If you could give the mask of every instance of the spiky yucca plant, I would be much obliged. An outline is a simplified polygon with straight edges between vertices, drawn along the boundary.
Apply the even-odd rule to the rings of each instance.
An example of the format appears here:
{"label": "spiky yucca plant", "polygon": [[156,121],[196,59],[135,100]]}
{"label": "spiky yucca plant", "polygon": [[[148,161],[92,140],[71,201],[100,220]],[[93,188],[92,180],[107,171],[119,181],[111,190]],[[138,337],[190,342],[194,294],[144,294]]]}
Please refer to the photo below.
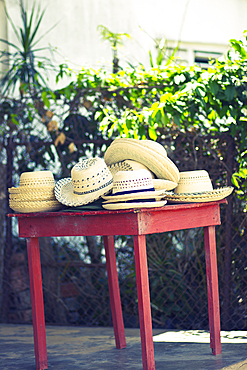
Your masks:
{"label": "spiky yucca plant", "polygon": [[[18,85],[21,93],[27,89],[34,91],[38,90],[39,87],[46,86],[46,81],[44,77],[49,69],[54,69],[54,67],[50,60],[47,56],[39,56],[36,54],[42,51],[46,54],[48,50],[52,51],[50,47],[37,48],[37,45],[44,35],[38,37],[38,33],[45,11],[41,9],[41,6],[34,1],[29,14],[28,9],[27,2],[24,4],[23,0],[20,0],[19,4],[21,19],[21,26],[16,26],[5,8],[6,15],[16,36],[17,40],[16,44],[7,40],[0,39],[7,46],[6,50],[0,50],[0,63],[4,64],[6,68],[6,72],[1,79],[0,84],[3,94],[9,93],[13,93]],[[45,34],[55,27],[54,24]],[[14,51],[8,51],[12,49]]]}

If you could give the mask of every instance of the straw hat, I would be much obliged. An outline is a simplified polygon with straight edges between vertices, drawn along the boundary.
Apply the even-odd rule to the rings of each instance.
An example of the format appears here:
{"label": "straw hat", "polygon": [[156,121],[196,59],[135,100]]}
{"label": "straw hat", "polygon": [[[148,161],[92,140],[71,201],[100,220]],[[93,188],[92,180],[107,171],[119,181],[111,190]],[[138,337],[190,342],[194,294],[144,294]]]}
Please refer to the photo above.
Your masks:
{"label": "straw hat", "polygon": [[111,172],[113,177],[119,171],[131,171],[135,170],[144,169],[150,172],[151,176],[153,179],[153,184],[155,189],[158,190],[164,189],[168,191],[174,189],[177,185],[177,183],[169,180],[157,179],[155,177],[154,173],[149,170],[146,166],[139,162],[132,160],[125,160],[123,161],[117,162],[113,164],[108,166]]}
{"label": "straw hat", "polygon": [[97,157],[90,159],[86,159],[77,163],[71,170],[71,178],[65,178],[58,181],[55,187],[55,195],[57,200],[63,204],[69,206],[78,206],[90,203],[98,199],[103,195],[109,192],[112,188],[113,177],[102,158]]}
{"label": "straw hat", "polygon": [[224,187],[213,189],[212,183],[210,179],[207,171],[203,170],[198,170],[196,171],[190,171],[180,172],[180,179],[177,186],[174,190],[174,194],[173,192],[167,193],[166,198],[169,202],[183,203],[192,202],[204,202],[217,201],[223,199],[231,194],[233,190],[233,187]]}
{"label": "straw hat", "polygon": [[166,191],[165,189],[155,190],[153,183],[153,180],[151,176],[150,171],[143,169],[138,170],[128,171],[118,171],[113,178],[113,183],[112,194],[105,196],[101,197],[106,201],[102,203],[103,207],[107,209],[121,209],[136,208],[155,207],[159,207],[165,205],[166,201],[161,201],[161,199],[165,197]]}
{"label": "straw hat", "polygon": [[11,209],[17,212],[25,213],[47,211],[55,211],[61,208],[61,203],[56,200],[54,192],[55,186],[55,181],[53,175],[51,171],[44,170],[44,171],[25,172],[21,174],[19,182],[19,187],[12,187],[8,189],[9,193],[9,205]]}
{"label": "straw hat", "polygon": [[140,140],[129,138],[119,138],[115,139],[107,149],[104,157],[105,161],[108,166],[127,159],[136,161],[144,165],[151,171],[155,174],[157,178],[169,180],[178,183],[179,177],[179,171],[175,164],[168,158],[165,148],[160,144],[156,142],[149,140]]}

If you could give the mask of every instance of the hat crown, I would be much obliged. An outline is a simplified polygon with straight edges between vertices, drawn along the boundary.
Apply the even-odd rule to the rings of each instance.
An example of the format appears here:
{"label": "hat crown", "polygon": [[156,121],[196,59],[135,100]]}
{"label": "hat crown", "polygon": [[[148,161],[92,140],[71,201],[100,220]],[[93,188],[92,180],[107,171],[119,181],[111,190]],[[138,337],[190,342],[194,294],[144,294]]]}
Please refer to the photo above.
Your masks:
{"label": "hat crown", "polygon": [[112,175],[110,171],[107,167],[103,159],[102,158],[96,157],[97,158],[86,159],[77,163],[71,170],[71,175],[74,192],[76,194],[80,194],[80,195],[96,191],[102,187],[107,183],[112,182]]}
{"label": "hat crown", "polygon": [[130,171],[144,169],[148,170],[151,174],[151,178],[155,178],[155,176],[146,166],[139,162],[132,160],[123,160],[110,165],[108,167],[110,170],[113,176],[119,171]]}
{"label": "hat crown", "polygon": [[154,189],[152,177],[150,171],[149,171],[145,169],[138,169],[140,170],[126,171],[118,171],[115,175],[113,179],[113,185],[112,194],[123,194],[135,192],[146,191],[153,191]]}
{"label": "hat crown", "polygon": [[42,171],[24,172],[20,175],[19,186],[20,187],[37,187],[54,186],[55,188],[55,182],[54,177],[52,172],[48,170],[44,170]]}
{"label": "hat crown", "polygon": [[194,171],[190,171],[180,172],[180,178],[178,184],[178,185],[174,190],[174,192],[178,194],[185,193],[190,193],[201,192],[212,191],[213,189],[212,183],[209,176],[208,172],[204,170],[198,170]]}
{"label": "hat crown", "polygon": [[112,144],[116,144],[123,143],[121,144],[131,143],[135,143],[145,148],[151,149],[161,155],[166,156],[167,156],[167,154],[166,150],[163,145],[155,141],[151,140],[142,140],[130,138],[119,138],[112,142]]}

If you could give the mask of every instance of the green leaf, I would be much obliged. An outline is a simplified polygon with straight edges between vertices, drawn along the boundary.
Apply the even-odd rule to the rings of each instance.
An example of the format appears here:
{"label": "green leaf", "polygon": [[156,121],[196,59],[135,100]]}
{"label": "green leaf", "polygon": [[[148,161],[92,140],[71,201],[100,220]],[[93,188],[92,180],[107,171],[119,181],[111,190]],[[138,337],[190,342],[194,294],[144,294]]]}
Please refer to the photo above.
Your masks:
{"label": "green leaf", "polygon": [[100,119],[98,120],[102,119],[103,115],[103,112],[101,111],[97,111],[94,116],[95,120],[97,120]]}
{"label": "green leaf", "polygon": [[217,82],[213,80],[214,81],[210,81],[209,84],[211,91],[214,96],[216,96],[219,90],[219,86]]}
{"label": "green leaf", "polygon": [[69,100],[71,96],[71,89],[68,85],[66,88],[65,86],[65,94],[67,99]]}
{"label": "green leaf", "polygon": [[213,109],[208,115],[208,119],[211,120],[215,120],[216,118],[216,113]]}
{"label": "green leaf", "polygon": [[237,187],[238,188],[240,188],[239,184],[239,180],[237,174],[235,174],[237,173],[233,174],[231,180],[233,185]]}
{"label": "green leaf", "polygon": [[226,87],[225,91],[225,95],[228,101],[230,101],[234,98],[236,90],[235,92],[235,87],[234,85],[230,85]]}
{"label": "green leaf", "polygon": [[151,68],[153,68],[154,67],[152,55],[150,50],[149,52],[149,57]]}
{"label": "green leaf", "polygon": [[196,93],[200,96],[198,97],[203,98],[205,95],[205,91],[200,87],[196,87],[195,92],[196,90]]}
{"label": "green leaf", "polygon": [[222,107],[218,112],[220,118],[221,118],[225,117],[227,112],[229,108],[229,107],[225,105],[225,106]]}
{"label": "green leaf", "polygon": [[41,95],[43,101],[45,106],[48,108],[50,108],[50,102],[47,96],[47,92],[45,91],[43,91]]}
{"label": "green leaf", "polygon": [[247,178],[247,168],[241,168],[237,174],[239,174],[237,175],[245,179]]}
{"label": "green leaf", "polygon": [[11,119],[14,124],[18,126],[19,126],[19,121],[17,119],[17,115],[15,114],[11,114]]}
{"label": "green leaf", "polygon": [[239,53],[242,58],[246,58],[247,55],[245,50],[243,46],[241,45],[243,45],[242,41],[238,41],[235,39],[231,39],[230,42],[232,46],[235,50],[235,51]]}
{"label": "green leaf", "polygon": [[157,137],[157,135],[156,130],[152,127],[149,126],[148,130],[150,139],[156,141]]}
{"label": "green leaf", "polygon": [[176,114],[173,116],[173,117],[175,124],[180,127],[181,126],[180,117],[181,119],[180,115]]}

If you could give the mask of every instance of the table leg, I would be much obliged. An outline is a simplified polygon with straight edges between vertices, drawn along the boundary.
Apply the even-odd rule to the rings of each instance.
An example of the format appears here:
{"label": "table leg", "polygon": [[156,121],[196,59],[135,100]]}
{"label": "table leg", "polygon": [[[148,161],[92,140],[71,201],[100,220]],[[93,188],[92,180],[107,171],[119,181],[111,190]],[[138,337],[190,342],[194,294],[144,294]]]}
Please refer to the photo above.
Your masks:
{"label": "table leg", "polygon": [[114,236],[103,236],[105,249],[108,279],[109,291],[111,307],[113,324],[116,346],[117,349],[121,349],[126,347],[125,333],[123,319],[121,302],[119,288],[116,260],[114,241]]}
{"label": "table leg", "polygon": [[133,235],[134,241],[135,262],[136,272],[137,289],[138,299],[139,315],[140,329],[142,352],[143,370],[155,370],[154,350],[153,341],[152,326],[151,309],[150,300],[149,285],[148,270],[147,261],[146,244],[145,235]]}
{"label": "table leg", "polygon": [[221,354],[220,324],[219,294],[218,283],[217,258],[216,249],[215,230],[215,226],[208,226],[204,228],[205,252],[207,281],[208,299],[209,322],[210,338],[210,347],[211,345],[213,355]]}
{"label": "table leg", "polygon": [[47,362],[47,352],[46,343],[45,322],[44,313],[43,294],[42,283],[41,266],[40,259],[39,242],[39,238],[27,238],[27,242],[28,262],[29,267],[30,289],[31,293],[32,315],[33,323],[34,345],[35,350],[36,370],[41,370],[48,369]]}

